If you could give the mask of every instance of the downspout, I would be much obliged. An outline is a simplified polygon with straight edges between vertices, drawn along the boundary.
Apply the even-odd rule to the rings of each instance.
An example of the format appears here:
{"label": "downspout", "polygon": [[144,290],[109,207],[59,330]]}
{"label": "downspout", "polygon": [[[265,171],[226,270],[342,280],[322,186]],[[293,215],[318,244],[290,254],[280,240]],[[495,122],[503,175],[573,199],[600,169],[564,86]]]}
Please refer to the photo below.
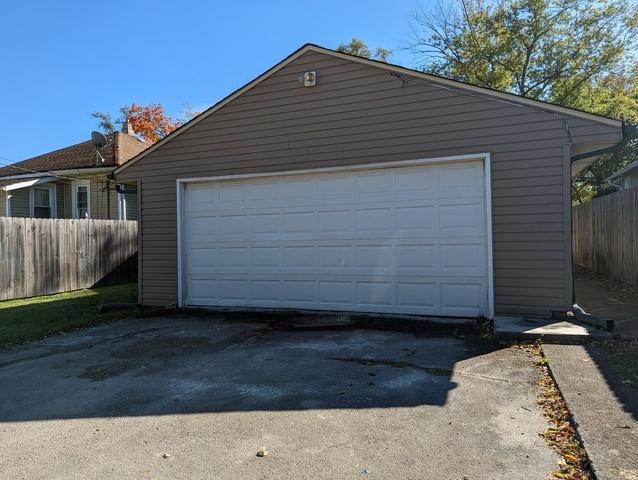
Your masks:
{"label": "downspout", "polygon": [[[622,149],[625,145],[631,141],[638,131],[638,125],[626,124],[623,121],[622,128],[622,137],[621,141],[614,145],[605,148],[579,154],[572,156],[570,160],[570,165],[579,160],[593,157],[608,153],[612,153]],[[576,290],[575,285],[576,281],[574,265],[573,252],[572,253],[572,305],[576,304]],[[573,219],[571,214],[570,217],[570,242],[573,235]],[[573,190],[571,187],[571,173],[570,175],[570,208],[573,201]]]}
{"label": "downspout", "polygon": [[600,155],[617,151],[623,147],[631,140],[638,130],[638,125],[634,125],[628,124],[623,123],[622,127],[622,131],[623,137],[621,141],[614,145],[601,149],[596,150],[575,155],[571,157],[571,163],[574,163],[576,161]]}

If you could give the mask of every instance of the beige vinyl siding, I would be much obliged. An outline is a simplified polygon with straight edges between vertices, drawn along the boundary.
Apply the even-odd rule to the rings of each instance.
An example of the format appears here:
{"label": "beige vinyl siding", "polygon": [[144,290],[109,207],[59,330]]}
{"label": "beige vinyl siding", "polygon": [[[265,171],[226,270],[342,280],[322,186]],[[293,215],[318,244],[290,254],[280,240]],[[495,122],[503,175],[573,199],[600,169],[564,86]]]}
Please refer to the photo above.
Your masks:
{"label": "beige vinyl siding", "polygon": [[[22,188],[23,189],[12,190],[8,192],[0,191],[0,200],[2,205],[0,207],[0,216],[6,216],[6,195],[8,194],[12,197],[10,198],[11,208],[11,216],[16,217],[30,217],[31,213],[30,202],[30,187]],[[56,218],[62,218],[63,208],[63,197],[64,188],[63,184],[55,182],[56,196]]]}
{"label": "beige vinyl siding", "polygon": [[6,211],[6,192],[2,190],[0,190],[0,216],[6,216],[7,212]]}
{"label": "beige vinyl siding", "polygon": [[69,218],[65,216],[65,204],[66,200],[65,195],[66,186],[64,182],[56,182],[56,214],[57,218]]}
{"label": "beige vinyl siding", "polygon": [[[138,220],[138,209],[137,192],[134,193],[126,194],[125,193],[126,216],[127,220]],[[127,188],[135,190],[135,186],[128,185]]]}
{"label": "beige vinyl siding", "polygon": [[29,190],[27,187],[22,189],[14,190],[10,191],[10,212],[12,217],[30,217]]}
{"label": "beige vinyl siding", "polygon": [[[118,174],[118,183],[141,179],[142,302],[151,305],[167,305],[177,302],[176,216],[175,178],[255,173],[439,157],[487,152],[492,153],[492,183],[495,303],[497,313],[544,313],[568,310],[571,302],[571,279],[569,255],[569,158],[568,143],[617,142],[620,130],[583,119],[561,115],[440,86],[419,78],[414,85],[378,68],[309,51],[278,72]],[[300,85],[298,76],[309,69],[318,73],[318,85],[307,89]]]}
{"label": "beige vinyl siding", "polygon": [[90,186],[91,192],[91,217],[97,219],[118,219],[117,193],[112,185],[108,190],[106,190],[107,182],[107,178],[103,176],[101,177],[92,177]]}
{"label": "beige vinyl siding", "polygon": [[[118,219],[117,193],[112,186],[109,190],[108,197],[105,188],[107,181],[106,176],[85,176],[77,177],[78,181],[90,180],[90,198],[91,218],[98,219]],[[74,218],[73,205],[73,181],[67,180],[64,184],[64,218]]]}
{"label": "beige vinyl siding", "polygon": [[[104,175],[99,176],[79,176],[76,180],[90,180],[90,188],[91,218],[100,219],[118,219],[117,193],[112,185],[107,193],[105,187],[108,181]],[[73,181],[68,179],[61,179],[55,182],[56,192],[56,218],[73,218]],[[30,217],[29,193],[30,187],[11,191],[12,216],[25,217]],[[5,216],[5,198],[6,192],[0,192],[1,199],[0,214]]]}

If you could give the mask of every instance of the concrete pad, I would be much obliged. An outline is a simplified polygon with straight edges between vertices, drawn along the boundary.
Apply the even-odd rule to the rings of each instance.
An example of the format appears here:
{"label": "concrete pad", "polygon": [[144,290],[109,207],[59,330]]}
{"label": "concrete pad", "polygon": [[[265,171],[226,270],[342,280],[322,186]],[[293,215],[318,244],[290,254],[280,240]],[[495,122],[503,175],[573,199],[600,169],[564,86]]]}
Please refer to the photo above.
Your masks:
{"label": "concrete pad", "polygon": [[[331,331],[274,331],[255,324],[182,318],[119,322],[57,337],[0,354],[0,478],[59,479],[128,478],[267,478],[290,479],[308,478],[495,479],[545,479],[556,467],[556,456],[539,435],[548,426],[536,404],[535,384],[538,376],[525,351],[478,344],[459,337],[355,329]],[[262,459],[255,455],[263,446],[270,452]]]}
{"label": "concrete pad", "polygon": [[598,329],[592,326],[563,321],[535,318],[501,316],[494,317],[494,334],[498,337],[529,339],[535,339],[539,338],[553,341],[569,340],[604,339],[610,335],[606,332]]}
{"label": "concrete pad", "polygon": [[633,395],[611,374],[602,357],[592,346],[570,345],[544,345],[543,349],[549,361],[549,365],[560,389],[576,422],[586,450],[594,468],[598,480],[638,480],[638,403]]}

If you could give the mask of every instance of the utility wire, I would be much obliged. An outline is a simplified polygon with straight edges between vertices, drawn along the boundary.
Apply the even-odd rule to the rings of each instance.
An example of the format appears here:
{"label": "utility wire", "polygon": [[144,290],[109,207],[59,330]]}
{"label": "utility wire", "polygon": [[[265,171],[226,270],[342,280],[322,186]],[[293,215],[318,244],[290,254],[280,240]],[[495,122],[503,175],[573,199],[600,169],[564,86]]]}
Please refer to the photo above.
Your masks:
{"label": "utility wire", "polygon": [[39,171],[26,168],[15,165],[16,162],[14,162],[10,159],[4,156],[0,156],[0,160],[5,160],[13,163],[8,163],[0,161],[0,165],[7,167],[12,168],[30,173],[41,174],[47,175],[58,178],[68,180],[74,180],[73,178],[55,174],[50,171]]}

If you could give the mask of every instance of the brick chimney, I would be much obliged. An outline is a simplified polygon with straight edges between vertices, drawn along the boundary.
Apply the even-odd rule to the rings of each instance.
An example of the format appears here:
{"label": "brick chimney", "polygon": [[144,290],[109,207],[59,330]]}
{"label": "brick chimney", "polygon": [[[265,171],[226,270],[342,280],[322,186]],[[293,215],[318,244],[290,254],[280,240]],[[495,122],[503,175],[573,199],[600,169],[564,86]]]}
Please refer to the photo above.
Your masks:
{"label": "brick chimney", "polygon": [[134,136],[135,132],[131,123],[129,119],[127,118],[125,122],[123,123],[121,131],[126,134]]}

